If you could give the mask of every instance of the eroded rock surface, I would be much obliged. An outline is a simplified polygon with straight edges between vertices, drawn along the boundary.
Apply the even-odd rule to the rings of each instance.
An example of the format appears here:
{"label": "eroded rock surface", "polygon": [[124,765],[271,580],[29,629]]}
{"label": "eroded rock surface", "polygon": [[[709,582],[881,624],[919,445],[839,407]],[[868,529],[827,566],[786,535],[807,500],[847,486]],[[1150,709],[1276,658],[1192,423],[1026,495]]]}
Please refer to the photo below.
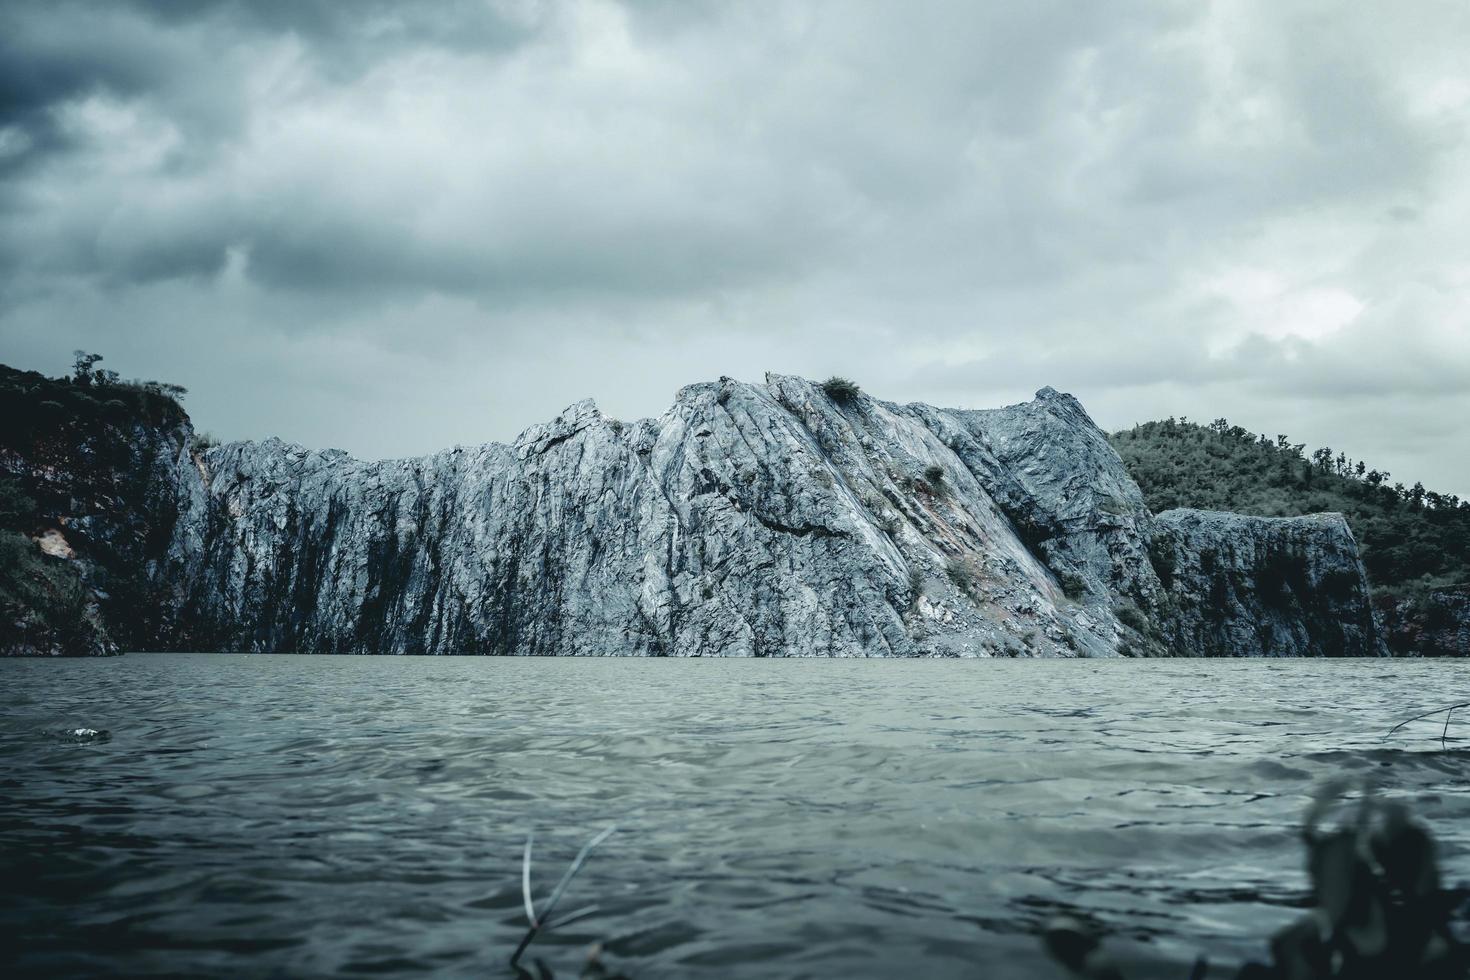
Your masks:
{"label": "eroded rock surface", "polygon": [[1173,645],[1205,656],[1359,656],[1384,654],[1354,538],[1341,514],[1323,514],[1294,518],[1267,518],[1206,511],[1173,510],[1158,514],[1154,521],[1153,554],[1156,568],[1166,588],[1169,607],[1160,625]]}
{"label": "eroded rock surface", "polygon": [[1381,652],[1353,539],[1339,517],[1278,520],[1178,511],[1153,517],[1113,449],[1074,398],[1044,388],[1032,402],[988,412],[886,403],[863,395],[836,400],[811,381],[770,374],[763,385],[722,380],[685,387],[662,417],[624,424],[583,401],[506,445],[459,448],[421,459],[368,462],[279,442],[237,443],[177,457],[178,517],[158,580],[169,585],[176,620],[193,624],[193,643],[221,649],[319,652],[723,656],[1100,656],[1120,654],[1371,655]]}
{"label": "eroded rock surface", "polygon": [[1409,651],[1422,656],[1470,656],[1470,585],[1427,588],[1418,597],[1381,597],[1375,603],[1380,625],[1392,649]]}

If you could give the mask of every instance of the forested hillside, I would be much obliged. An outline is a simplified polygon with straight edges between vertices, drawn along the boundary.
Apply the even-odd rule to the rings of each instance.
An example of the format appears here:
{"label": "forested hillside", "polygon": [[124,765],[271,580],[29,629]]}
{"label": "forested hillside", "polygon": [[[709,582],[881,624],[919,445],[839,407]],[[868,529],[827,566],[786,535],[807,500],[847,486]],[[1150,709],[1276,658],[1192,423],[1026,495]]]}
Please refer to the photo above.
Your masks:
{"label": "forested hillside", "polygon": [[1392,475],[1326,447],[1307,455],[1304,444],[1292,443],[1286,435],[1258,435],[1220,418],[1206,426],[1171,418],[1115,433],[1110,437],[1155,512],[1183,506],[1270,516],[1292,516],[1327,511],[1344,513],[1359,544],[1392,645],[1402,652],[1470,653],[1452,646],[1461,640],[1440,636],[1464,610],[1470,581],[1470,501],[1392,480]]}
{"label": "forested hillside", "polygon": [[160,601],[141,570],[161,556],[168,539],[154,531],[174,508],[167,485],[142,463],[151,439],[186,439],[187,418],[178,401],[185,389],[152,381],[129,381],[96,366],[100,356],[79,351],[73,376],[53,378],[0,365],[0,654],[88,654],[140,647],[159,632]]}

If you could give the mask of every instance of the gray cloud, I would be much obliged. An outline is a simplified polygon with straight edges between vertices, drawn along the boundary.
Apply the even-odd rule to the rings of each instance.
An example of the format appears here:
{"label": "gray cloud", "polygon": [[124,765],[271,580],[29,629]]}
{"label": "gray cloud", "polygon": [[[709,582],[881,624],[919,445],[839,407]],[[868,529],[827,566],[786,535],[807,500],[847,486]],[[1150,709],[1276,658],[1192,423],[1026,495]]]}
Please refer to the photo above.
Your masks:
{"label": "gray cloud", "polygon": [[680,384],[723,374],[846,372],[886,396],[980,406],[1023,398],[1045,383],[1074,390],[1106,426],[1168,414],[1215,417],[1332,446],[1451,491],[1470,492],[1470,456],[1453,420],[1470,415],[1470,253],[1466,243],[1470,14],[1461,3],[1336,7],[1300,2],[973,5],[810,2],[765,6],[667,2],[336,3],[137,0],[128,4],[11,3],[0,12],[0,335],[6,360],[59,371],[73,346],[102,350],[118,370],[188,383],[197,421],[229,438],[271,434],[383,456],[507,436],[589,393],[617,415],[658,412]]}

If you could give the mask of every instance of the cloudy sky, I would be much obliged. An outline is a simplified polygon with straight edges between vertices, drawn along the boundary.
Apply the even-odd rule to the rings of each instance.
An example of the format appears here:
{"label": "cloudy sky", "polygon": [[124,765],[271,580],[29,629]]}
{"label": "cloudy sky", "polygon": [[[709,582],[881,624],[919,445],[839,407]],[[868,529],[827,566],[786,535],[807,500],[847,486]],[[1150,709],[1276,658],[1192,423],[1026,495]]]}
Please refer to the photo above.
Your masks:
{"label": "cloudy sky", "polygon": [[441,3],[8,0],[0,9],[0,361],[61,374],[74,347],[98,351],[122,374],[181,382],[198,425],[228,439],[272,435],[377,457],[505,438],[588,394],[619,418],[660,413],[681,384],[726,375],[758,381],[764,371],[849,376],[882,397],[978,408],[1021,400],[1046,383],[1076,393],[1107,428],[1167,415],[1216,418],[1348,451],[1405,479],[1470,497],[1470,3],[1463,0],[1368,2],[810,2],[754,3],[452,0]]}

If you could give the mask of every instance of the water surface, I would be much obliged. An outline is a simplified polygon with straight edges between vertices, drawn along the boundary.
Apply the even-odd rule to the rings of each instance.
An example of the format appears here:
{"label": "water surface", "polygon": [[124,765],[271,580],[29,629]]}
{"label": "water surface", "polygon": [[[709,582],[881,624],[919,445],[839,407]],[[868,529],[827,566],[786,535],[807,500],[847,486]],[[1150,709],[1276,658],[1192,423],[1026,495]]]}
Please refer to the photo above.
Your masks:
{"label": "water surface", "polygon": [[[135,655],[104,661],[0,661],[0,971],[7,975],[508,976],[503,963],[525,929],[518,874],[526,833],[537,833],[536,890],[544,897],[582,842],[613,822],[620,828],[589,861],[562,908],[597,903],[601,912],[534,946],[562,976],[575,976],[583,949],[600,940],[611,966],[648,978],[917,977],[1053,977],[1033,930],[1059,911],[1105,923],[1132,977],[1181,977],[1199,950],[1222,962],[1262,953],[1264,938],[1298,914],[1306,892],[1297,828],[1314,786],[1330,776],[1372,775],[1387,794],[1408,799],[1438,837],[1449,885],[1470,880],[1470,765],[1455,739],[1441,752],[1436,721],[1421,722],[1390,742],[1382,734],[1404,716],[1464,697],[1470,663],[1416,661],[734,661]],[[55,733],[86,726],[108,737],[76,742]]]}

